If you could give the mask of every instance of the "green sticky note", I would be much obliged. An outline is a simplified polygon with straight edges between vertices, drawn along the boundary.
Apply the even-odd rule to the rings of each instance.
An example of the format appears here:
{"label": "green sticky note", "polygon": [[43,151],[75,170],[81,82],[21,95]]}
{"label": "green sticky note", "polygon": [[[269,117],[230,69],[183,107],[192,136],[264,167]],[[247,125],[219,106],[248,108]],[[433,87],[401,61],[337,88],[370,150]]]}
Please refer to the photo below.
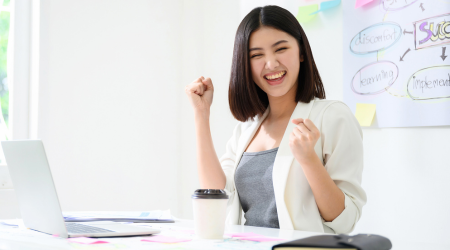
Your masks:
{"label": "green sticky note", "polygon": [[299,22],[302,23],[308,22],[314,18],[316,14],[311,15],[311,13],[318,11],[319,5],[317,4],[313,4],[311,5],[303,6],[299,7],[298,13],[296,17]]}
{"label": "green sticky note", "polygon": [[357,103],[356,106],[356,110],[355,115],[361,126],[369,126],[371,125],[375,114],[376,108],[376,104],[371,104]]}

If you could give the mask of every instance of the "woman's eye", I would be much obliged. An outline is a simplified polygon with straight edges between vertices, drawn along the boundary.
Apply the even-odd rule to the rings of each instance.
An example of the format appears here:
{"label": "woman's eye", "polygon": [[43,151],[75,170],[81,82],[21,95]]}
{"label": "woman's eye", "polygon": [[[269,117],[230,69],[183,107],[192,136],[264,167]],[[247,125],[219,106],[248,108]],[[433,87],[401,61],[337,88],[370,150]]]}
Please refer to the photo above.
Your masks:
{"label": "woman's eye", "polygon": [[252,55],[251,58],[255,58],[256,57],[261,56],[261,54],[254,54],[256,55]]}
{"label": "woman's eye", "polygon": [[283,50],[288,49],[286,48],[281,48],[275,51],[278,51],[276,52]]}

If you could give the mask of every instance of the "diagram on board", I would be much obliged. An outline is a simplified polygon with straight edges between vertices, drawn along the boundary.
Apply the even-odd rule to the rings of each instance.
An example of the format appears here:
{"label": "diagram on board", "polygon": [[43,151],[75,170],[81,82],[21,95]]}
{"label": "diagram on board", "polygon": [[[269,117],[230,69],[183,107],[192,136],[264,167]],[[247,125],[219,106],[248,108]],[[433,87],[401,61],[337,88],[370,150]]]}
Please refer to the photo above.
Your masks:
{"label": "diagram on board", "polygon": [[447,58],[447,46],[450,47],[450,0],[431,0],[427,1],[413,0],[378,0],[356,9],[353,1],[343,1],[344,15],[344,100],[354,112],[357,103],[368,103],[376,105],[376,126],[383,127],[440,126],[450,125],[450,58]]}

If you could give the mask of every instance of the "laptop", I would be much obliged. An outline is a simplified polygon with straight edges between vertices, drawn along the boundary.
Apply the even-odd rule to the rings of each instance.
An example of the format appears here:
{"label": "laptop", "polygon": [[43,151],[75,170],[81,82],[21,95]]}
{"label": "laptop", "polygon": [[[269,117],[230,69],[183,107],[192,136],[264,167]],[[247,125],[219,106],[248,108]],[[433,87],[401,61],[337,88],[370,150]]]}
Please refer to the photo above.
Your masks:
{"label": "laptop", "polygon": [[89,222],[83,223],[65,222],[63,216],[55,187],[42,141],[40,140],[23,140],[21,141],[2,141],[1,143],[18,201],[20,210],[24,224],[28,228],[41,232],[65,238],[72,237],[101,237],[126,236],[149,235],[159,233],[159,230],[150,228],[136,226],[114,222]]}

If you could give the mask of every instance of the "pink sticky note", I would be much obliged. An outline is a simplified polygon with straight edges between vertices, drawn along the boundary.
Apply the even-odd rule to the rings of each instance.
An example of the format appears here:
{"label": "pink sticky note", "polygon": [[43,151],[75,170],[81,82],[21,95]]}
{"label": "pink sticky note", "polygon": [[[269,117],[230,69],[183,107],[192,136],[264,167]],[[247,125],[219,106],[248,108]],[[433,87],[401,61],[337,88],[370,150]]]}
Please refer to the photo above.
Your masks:
{"label": "pink sticky note", "polygon": [[248,233],[238,233],[226,234],[227,236],[234,237],[265,237],[262,235],[251,232],[246,232]]}
{"label": "pink sticky note", "polygon": [[373,1],[374,0],[356,0],[355,9],[365,5]]}
{"label": "pink sticky note", "polygon": [[80,237],[76,238],[69,238],[68,241],[76,243],[85,244],[94,244],[109,243],[109,242],[96,239],[84,237]]}
{"label": "pink sticky note", "polygon": [[157,236],[146,237],[140,241],[151,242],[168,243],[174,243],[191,241],[191,239],[183,238],[170,237],[168,236],[157,235]]}
{"label": "pink sticky note", "polygon": [[283,241],[284,239],[275,238],[259,237],[243,237],[238,239],[242,240],[255,241],[259,242],[276,241]]}

